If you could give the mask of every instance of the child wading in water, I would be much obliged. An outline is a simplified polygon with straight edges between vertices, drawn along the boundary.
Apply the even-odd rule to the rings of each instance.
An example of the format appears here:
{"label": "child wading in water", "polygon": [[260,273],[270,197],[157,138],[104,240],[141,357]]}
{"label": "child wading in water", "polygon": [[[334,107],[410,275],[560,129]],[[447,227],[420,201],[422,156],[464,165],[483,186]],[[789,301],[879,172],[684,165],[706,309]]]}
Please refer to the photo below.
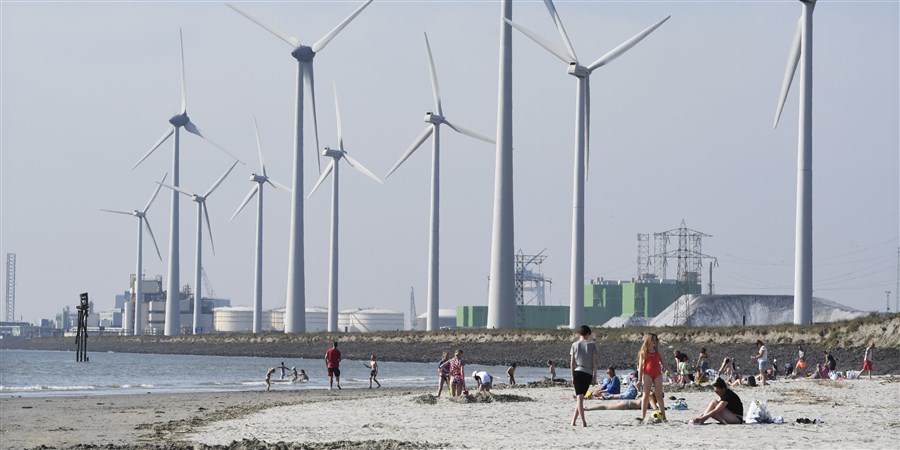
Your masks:
{"label": "child wading in water", "polygon": [[652,387],[653,393],[658,402],[659,412],[663,421],[666,421],[665,408],[665,398],[663,389],[662,374],[662,369],[664,365],[661,354],[658,350],[659,339],[657,335],[653,333],[647,333],[645,337],[637,358],[637,368],[639,372],[639,378],[642,382],[643,388],[643,397],[641,409],[642,413],[641,420],[645,420]]}
{"label": "child wading in water", "polygon": [[366,367],[370,368],[370,376],[369,380],[370,384],[369,388],[372,388],[372,382],[374,381],[380,389],[381,386],[377,379],[378,367],[375,355],[372,354],[370,364],[363,363]]}

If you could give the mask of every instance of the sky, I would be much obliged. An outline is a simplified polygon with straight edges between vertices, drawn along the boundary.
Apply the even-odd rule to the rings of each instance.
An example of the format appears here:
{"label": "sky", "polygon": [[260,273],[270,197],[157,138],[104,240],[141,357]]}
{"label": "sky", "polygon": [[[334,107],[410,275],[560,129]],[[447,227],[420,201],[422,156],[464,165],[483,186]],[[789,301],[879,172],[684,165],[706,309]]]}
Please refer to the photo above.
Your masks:
{"label": "sky", "polygon": [[[181,107],[179,29],[183,29],[188,113],[200,128],[243,160],[208,201],[216,254],[204,236],[204,266],[216,297],[230,298],[233,305],[252,305],[255,237],[255,202],[228,221],[252,185],[248,177],[259,169],[252,117],[257,117],[269,176],[290,186],[296,67],[290,46],[218,2],[1,2],[0,15],[0,253],[17,253],[16,316],[28,321],[50,318],[88,291],[98,310],[112,308],[115,295],[127,290],[136,255],[136,219],[99,210],[142,208],[171,162],[172,142],[167,142],[135,170],[130,168],[149,150]],[[681,225],[712,235],[703,240],[703,252],[719,259],[713,273],[716,294],[793,294],[798,102],[796,79],[777,130],[771,128],[790,45],[801,9],[798,0],[778,1],[557,1],[557,9],[582,64],[589,63],[661,18],[673,17],[628,53],[593,73],[590,172],[586,187],[585,278],[630,279],[637,274],[637,234],[666,231]],[[897,291],[900,220],[900,6],[897,1],[819,1],[814,17],[813,201],[814,295],[863,310],[884,310],[886,291]],[[496,134],[500,8],[496,1],[375,1],[314,58],[320,146],[337,145],[332,84],[340,95],[345,150],[382,178],[424,128],[424,113],[434,110],[423,33],[429,33],[446,117],[488,135]],[[513,110],[515,249],[548,256],[539,269],[552,280],[547,304],[569,304],[574,139],[575,83],[560,60],[514,30],[513,39]],[[431,143],[427,143],[382,185],[345,167],[341,174],[339,308],[380,307],[408,313],[411,287],[419,315],[426,310]],[[487,304],[494,177],[494,146],[444,129],[441,144],[441,308]],[[360,2],[236,2],[242,9],[310,46],[346,17]],[[270,188],[265,195],[264,309],[285,305],[290,195]],[[327,305],[331,187],[326,184],[306,204],[306,304]],[[230,165],[230,158],[197,136],[182,134],[181,185],[188,190],[204,192]],[[145,232],[144,267],[146,276],[166,275],[170,194],[162,192],[148,213],[163,259],[159,261]],[[513,20],[560,47],[564,46],[542,1],[514,2]],[[194,284],[195,203],[181,199],[181,282]],[[308,195],[318,175],[308,119],[305,146],[305,191]],[[703,263],[704,293],[709,268]]]}

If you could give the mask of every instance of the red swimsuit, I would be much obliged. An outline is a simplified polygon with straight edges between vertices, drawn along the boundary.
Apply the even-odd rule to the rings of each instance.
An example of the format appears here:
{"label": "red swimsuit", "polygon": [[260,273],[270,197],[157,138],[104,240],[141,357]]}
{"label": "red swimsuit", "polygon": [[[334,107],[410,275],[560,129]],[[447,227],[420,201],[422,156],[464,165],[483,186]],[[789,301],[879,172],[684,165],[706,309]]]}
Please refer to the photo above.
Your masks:
{"label": "red swimsuit", "polygon": [[647,375],[654,379],[661,375],[661,368],[660,355],[658,351],[653,351],[646,354],[642,371],[644,375]]}

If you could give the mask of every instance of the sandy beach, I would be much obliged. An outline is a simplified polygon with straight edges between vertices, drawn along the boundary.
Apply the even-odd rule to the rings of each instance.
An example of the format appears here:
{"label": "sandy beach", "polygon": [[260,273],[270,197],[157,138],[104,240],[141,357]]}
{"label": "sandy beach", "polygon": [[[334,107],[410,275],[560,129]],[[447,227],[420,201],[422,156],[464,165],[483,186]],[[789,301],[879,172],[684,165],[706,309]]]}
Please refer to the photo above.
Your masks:
{"label": "sandy beach", "polygon": [[[688,410],[668,412],[669,423],[639,424],[639,411],[588,411],[588,428],[570,426],[573,405],[571,388],[560,387],[495,389],[493,402],[463,401],[431,397],[432,390],[390,389],[346,389],[339,391],[206,393],[202,394],[0,398],[0,440],[3,448],[68,447],[78,445],[144,448],[205,448],[209,446],[227,448],[265,448],[266,444],[284,443],[282,448],[619,448],[675,447],[728,448],[896,448],[900,427],[896,406],[900,401],[900,378],[888,376],[861,380],[831,381],[779,380],[766,387],[735,387],[746,408],[752,400],[765,401],[772,416],[783,416],[785,424],[687,425],[716,395],[707,388],[689,388],[665,393],[687,400]],[[820,419],[821,424],[797,424],[796,418]],[[231,445],[246,440],[243,447]]]}

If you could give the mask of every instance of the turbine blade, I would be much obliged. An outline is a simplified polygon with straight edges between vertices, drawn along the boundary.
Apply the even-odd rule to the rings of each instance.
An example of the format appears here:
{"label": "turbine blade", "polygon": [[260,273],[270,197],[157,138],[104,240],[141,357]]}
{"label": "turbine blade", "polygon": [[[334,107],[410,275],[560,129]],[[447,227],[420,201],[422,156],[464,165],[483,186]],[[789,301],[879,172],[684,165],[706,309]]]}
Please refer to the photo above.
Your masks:
{"label": "turbine blade", "polygon": [[238,8],[232,4],[226,3],[227,6],[243,16],[289,44],[295,48],[302,46],[299,40],[276,29],[275,28],[265,24],[259,20]]}
{"label": "turbine blade", "polygon": [[356,160],[352,158],[352,157],[345,153],[344,157],[347,161],[353,168],[371,178],[382,185],[384,183],[373,173]]}
{"label": "turbine blade", "polygon": [[311,62],[301,64],[306,64],[304,72],[304,76],[307,82],[309,89],[312,109],[313,127],[315,143],[314,152],[317,158],[317,168],[320,174],[322,170],[321,163],[321,154],[320,152],[317,123],[317,113],[315,97],[314,80],[313,63]]}
{"label": "turbine blade", "polygon": [[798,20],[796,31],[791,45],[781,91],[773,125],[773,128],[776,128],[781,116],[784,105],[791,86],[794,75],[799,62],[801,50],[801,33],[802,23]]}
{"label": "turbine blade", "polygon": [[432,53],[427,35],[428,34],[424,32],[431,79],[435,104],[438,115],[443,115],[438,81]]}
{"label": "turbine blade", "polygon": [[203,210],[208,233],[210,241],[211,248],[214,255],[215,255],[215,249],[214,244],[209,217],[208,213],[208,209],[207,209],[205,200],[199,204]]}
{"label": "turbine blade", "polygon": [[590,156],[590,128],[591,124],[590,119],[591,106],[590,85],[590,75],[585,78],[585,94],[584,92],[585,100],[585,125],[584,123],[585,131],[585,180],[588,180]]}
{"label": "turbine blade", "polygon": [[428,125],[425,129],[414,141],[413,143],[390,170],[385,177],[386,179],[421,146],[431,135],[434,129],[434,125]]}
{"label": "turbine blade", "polygon": [[236,160],[229,168],[210,188],[203,196],[205,198],[209,197],[219,186],[224,180],[231,172],[238,163]]}
{"label": "turbine blade", "polygon": [[667,16],[652,25],[631,38],[598,59],[588,66],[588,70],[592,71],[611,62],[632,48],[668,20],[672,16]]}
{"label": "turbine blade", "polygon": [[179,30],[180,43],[181,55],[181,89],[182,99],[181,110],[182,114],[186,112],[186,85],[185,66],[184,61],[183,38],[183,33],[181,27]]}
{"label": "turbine blade", "polygon": [[334,158],[327,166],[320,176],[313,188],[310,192],[307,198],[311,198],[311,197],[326,179],[333,169],[335,162]]}
{"label": "turbine blade", "polygon": [[174,133],[174,127],[170,126],[151,148],[131,169],[133,170],[152,154],[154,151]]}
{"label": "turbine blade", "polygon": [[158,182],[156,183],[158,184],[169,189],[183,194],[192,197],[196,195],[187,190],[166,183]]}
{"label": "turbine blade", "polygon": [[162,261],[161,254],[156,240],[149,223],[149,220],[148,220],[145,215],[144,217],[140,219],[142,220],[150,236],[159,259]]}
{"label": "turbine blade", "polygon": [[336,82],[333,82],[334,96],[337,127],[337,135],[338,139],[339,149],[343,151],[342,126],[342,122],[339,104],[336,86]]}
{"label": "turbine blade", "polygon": [[278,189],[289,193],[293,191],[288,187],[283,184],[273,180],[269,178],[267,178],[266,182]]}
{"label": "turbine blade", "polygon": [[184,126],[185,130],[202,138],[226,154],[231,157],[237,162],[244,164],[240,159],[227,150],[222,146],[212,139],[204,132],[197,127],[193,122],[189,120]]}
{"label": "turbine blade", "polygon": [[[155,190],[142,212],[145,213],[147,212],[157,196],[162,186],[158,185]],[[163,175],[165,176],[160,180],[160,182],[164,182],[165,181],[167,177],[167,173]]]}
{"label": "turbine blade", "polygon": [[258,125],[257,120],[255,114],[253,116],[253,123],[254,123],[256,139],[257,143],[260,168],[263,176],[266,176],[265,162],[264,161]]}
{"label": "turbine blade", "polygon": [[445,118],[444,123],[452,129],[457,132],[483,141],[494,144],[496,143],[495,139],[486,135],[476,132],[468,128],[458,124],[452,123]]}
{"label": "turbine blade", "polygon": [[255,184],[234,213],[228,221],[232,221],[250,201],[256,194],[259,188],[260,184]]}
{"label": "turbine blade", "polygon": [[521,32],[527,37],[542,47],[556,56],[564,62],[568,64],[575,61],[566,53],[556,47],[548,41],[535,33],[523,27],[508,19],[503,19],[510,25]]}
{"label": "turbine blade", "polygon": [[121,214],[130,215],[134,215],[134,211],[116,210],[106,209],[102,209],[102,208],[99,210],[106,212]]}
{"label": "turbine blade", "polygon": [[372,2],[372,0],[367,0],[346,18],[333,29],[314,44],[311,47],[313,52],[319,52],[344,28]]}
{"label": "turbine blade", "polygon": [[577,60],[574,49],[569,38],[568,37],[557,11],[551,0],[544,0],[544,2],[564,42],[569,53],[572,62]]}

